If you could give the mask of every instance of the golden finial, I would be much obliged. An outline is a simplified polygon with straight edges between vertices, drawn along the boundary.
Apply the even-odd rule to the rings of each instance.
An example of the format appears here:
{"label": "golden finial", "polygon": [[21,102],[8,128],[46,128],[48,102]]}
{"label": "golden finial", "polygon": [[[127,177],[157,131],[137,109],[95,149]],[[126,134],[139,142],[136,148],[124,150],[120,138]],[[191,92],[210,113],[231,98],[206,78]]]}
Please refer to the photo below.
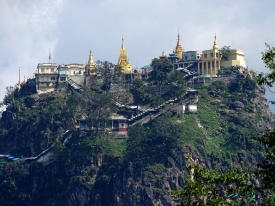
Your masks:
{"label": "golden finial", "polygon": [[122,36],[122,47],[124,50],[124,38]]}
{"label": "golden finial", "polygon": [[214,41],[213,49],[218,50],[218,45],[216,39],[216,34],[215,32]]}

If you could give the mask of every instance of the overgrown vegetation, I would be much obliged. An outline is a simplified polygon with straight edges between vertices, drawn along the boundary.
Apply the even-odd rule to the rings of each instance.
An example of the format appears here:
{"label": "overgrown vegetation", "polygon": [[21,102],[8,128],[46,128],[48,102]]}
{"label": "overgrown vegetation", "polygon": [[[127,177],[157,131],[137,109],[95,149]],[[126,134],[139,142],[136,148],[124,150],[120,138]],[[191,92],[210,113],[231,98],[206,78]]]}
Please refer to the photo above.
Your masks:
{"label": "overgrown vegetation", "polygon": [[[92,194],[91,200],[94,205],[112,205],[109,197],[112,193],[111,189],[115,177],[122,174],[129,165],[133,166],[133,178],[145,177],[155,183],[151,185],[156,192],[164,183],[169,166],[168,159],[172,158],[176,159],[175,149],[185,147],[191,148],[201,158],[210,161],[214,171],[208,171],[191,162],[188,169],[193,170],[191,181],[186,181],[184,189],[173,195],[183,198],[184,205],[201,204],[211,205],[228,204],[229,194],[238,195],[235,199],[230,198],[231,204],[245,204],[256,200],[250,196],[260,192],[259,188],[254,187],[254,172],[239,169],[229,170],[223,170],[224,174],[220,173],[222,168],[229,168],[235,164],[244,168],[248,163],[240,159],[240,155],[246,159],[248,155],[256,156],[264,149],[254,137],[258,131],[255,126],[258,121],[265,118],[252,100],[257,96],[258,89],[255,82],[250,76],[237,78],[228,86],[223,82],[217,81],[206,87],[198,89],[199,93],[198,112],[181,115],[176,115],[169,111],[146,124],[135,126],[129,129],[127,139],[111,135],[104,125],[114,110],[114,97],[107,92],[110,85],[109,76],[109,70],[106,70],[106,81],[104,85],[106,92],[100,94],[83,86],[84,93],[75,93],[68,91],[45,94],[38,96],[30,89],[15,90],[10,88],[7,92],[5,99],[8,109],[3,114],[0,124],[0,151],[10,151],[15,155],[25,157],[34,156],[54,144],[52,151],[56,156],[55,162],[45,167],[35,161],[29,164],[22,162],[0,165],[1,191],[0,203],[14,205],[34,205],[42,202],[61,205],[68,200],[72,188],[88,188]],[[171,69],[169,62],[160,62],[156,60],[153,65],[153,78],[149,85],[145,85],[142,80],[135,80],[131,89],[135,104],[140,105],[154,107],[158,106],[170,98],[182,100],[186,90],[182,73],[175,71],[168,79],[167,74]],[[274,131],[267,131],[260,141],[269,149],[265,160],[259,168],[258,173],[269,192],[264,194],[273,194],[274,188],[274,179],[272,175],[266,177],[264,174],[273,174],[274,151]],[[68,144],[64,144],[62,138],[66,130],[72,131],[72,135]],[[90,128],[85,131],[78,131],[80,119]],[[158,92],[154,93],[147,92],[150,87],[156,87],[155,83],[158,87]],[[37,185],[38,194],[34,194],[32,185]],[[102,69],[112,67],[105,62]],[[167,86],[167,93],[160,93]],[[267,79],[261,83],[266,83]]]}
{"label": "overgrown vegetation", "polygon": [[[174,197],[180,197],[182,201],[182,205],[257,205],[261,199],[263,205],[274,205],[274,198],[275,184],[274,173],[275,147],[274,143],[275,133],[274,128],[266,130],[264,134],[258,134],[258,143],[253,137],[253,131],[248,129],[248,125],[242,122],[249,122],[249,118],[237,116],[232,116],[232,120],[229,125],[228,131],[234,135],[231,138],[237,148],[242,149],[245,145],[250,150],[254,150],[254,154],[261,149],[259,142],[265,147],[265,151],[263,161],[257,165],[252,165],[252,169],[239,170],[235,170],[231,167],[227,172],[223,173],[212,171],[208,171],[191,161],[188,167],[191,171],[191,177],[189,182],[184,186],[183,190],[173,192]],[[239,103],[244,98],[240,98],[241,94],[247,96],[247,101],[243,102],[246,104],[256,96],[255,91],[256,85],[254,81],[247,77],[246,79],[238,79],[230,85],[229,90],[231,95],[223,101],[223,110],[221,114],[225,115],[229,109],[237,109],[244,106]],[[263,54],[262,58],[266,66],[270,70],[270,74],[260,74],[257,78],[258,85],[266,85],[269,89],[274,85],[275,79],[274,70],[275,72],[275,49],[267,45],[267,50]],[[253,112],[253,105],[246,105],[245,112]],[[261,114],[257,110],[254,111],[256,120]],[[228,100],[232,100],[236,103],[228,106]],[[211,92],[212,96],[217,97],[217,87],[215,92]],[[243,146],[242,142],[247,142]]]}

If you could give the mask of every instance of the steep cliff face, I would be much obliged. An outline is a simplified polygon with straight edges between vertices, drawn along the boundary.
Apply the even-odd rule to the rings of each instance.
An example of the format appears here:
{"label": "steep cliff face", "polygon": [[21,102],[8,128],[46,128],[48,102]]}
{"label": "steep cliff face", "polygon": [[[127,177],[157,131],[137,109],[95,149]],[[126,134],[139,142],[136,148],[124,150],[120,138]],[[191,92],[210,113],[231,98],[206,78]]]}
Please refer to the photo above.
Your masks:
{"label": "steep cliff face", "polygon": [[[169,195],[171,190],[178,190],[183,188],[186,180],[190,178],[190,171],[186,169],[187,163],[185,159],[187,153],[191,155],[193,159],[195,159],[197,164],[210,170],[212,170],[217,163],[220,165],[220,170],[221,172],[225,171],[228,166],[224,159],[219,159],[215,160],[213,159],[203,158],[190,148],[182,147],[176,148],[176,156],[172,158],[168,158],[166,169],[161,171],[161,173],[156,169],[151,169],[149,175],[145,173],[145,174],[138,176],[135,175],[135,169],[130,162],[129,165],[121,174],[116,177],[113,183],[113,205],[120,206],[140,205],[157,206],[175,206],[180,204],[180,200],[173,198]],[[241,165],[245,162],[249,165],[255,165],[262,157],[261,153],[256,157],[250,154],[246,154],[244,151],[240,151],[234,160],[235,164]]]}
{"label": "steep cliff face", "polygon": [[[177,130],[170,132],[178,138],[171,137],[174,141],[172,149],[164,146],[171,143],[168,136],[161,136],[162,140],[158,142],[154,135],[160,135],[152,122],[140,127],[148,137],[143,139],[142,135],[134,142],[137,146],[121,137],[106,135],[96,137],[87,133],[80,133],[74,129],[75,120],[71,117],[71,107],[67,105],[68,93],[55,93],[38,96],[34,94],[22,96],[3,113],[0,126],[0,154],[12,153],[22,157],[31,157],[37,155],[52,145],[51,151],[55,156],[55,160],[48,164],[42,164],[36,161],[28,162],[23,161],[0,164],[0,179],[6,180],[1,182],[1,192],[0,203],[14,205],[68,205],[72,206],[87,205],[108,205],[125,206],[129,205],[156,206],[177,205],[179,200],[171,198],[168,191],[181,189],[189,177],[189,172],[186,168],[187,163],[185,157],[188,153],[200,165],[210,170],[216,169],[222,172],[232,165],[240,167],[254,166],[261,161],[263,148],[252,136],[274,126],[275,118],[268,108],[267,102],[264,96],[264,89],[256,85],[254,81],[248,78],[236,78],[226,84],[220,81],[214,82],[210,85],[199,89],[198,113],[185,113],[179,116],[173,114],[173,107],[168,104],[168,116],[170,121],[177,126],[169,129],[182,128],[181,134],[177,134]],[[70,138],[61,136],[68,128],[70,132]],[[128,137],[134,139],[137,135]],[[147,155],[147,159],[141,157]]]}
{"label": "steep cliff face", "polygon": [[[242,167],[253,167],[263,159],[263,148],[252,137],[263,132],[267,128],[274,128],[275,118],[274,114],[269,110],[267,102],[264,95],[265,91],[262,87],[258,87],[252,80],[235,78],[226,85],[221,82],[215,82],[208,87],[200,89],[200,97],[199,101],[198,114],[187,114],[183,117],[184,121],[183,126],[185,130],[182,140],[184,144],[175,149],[173,154],[168,159],[164,161],[165,169],[159,169],[160,165],[153,165],[149,168],[147,168],[139,174],[135,172],[137,168],[129,161],[128,167],[115,177],[113,184],[113,197],[114,205],[120,206],[125,205],[152,205],[156,206],[167,205],[175,205],[179,204],[179,200],[171,198],[168,191],[181,189],[189,176],[189,172],[186,168],[186,154],[190,154],[193,159],[200,165],[210,170],[216,169],[223,173],[230,165]],[[190,139],[189,134],[194,135]]]}

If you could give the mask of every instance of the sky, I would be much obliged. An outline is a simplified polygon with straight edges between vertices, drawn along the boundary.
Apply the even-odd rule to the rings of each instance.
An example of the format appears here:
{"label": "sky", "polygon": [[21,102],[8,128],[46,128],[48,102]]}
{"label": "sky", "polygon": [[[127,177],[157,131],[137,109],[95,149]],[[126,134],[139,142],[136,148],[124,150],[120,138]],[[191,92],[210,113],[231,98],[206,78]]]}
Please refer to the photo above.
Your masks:
{"label": "sky", "polygon": [[[80,63],[84,64],[87,62],[90,48],[92,49],[94,60],[106,60],[117,64],[121,42],[123,36],[128,57],[133,67],[139,67],[150,64],[151,59],[160,55],[163,51],[167,54],[172,52],[176,45],[178,30],[181,37],[181,43],[185,51],[205,50],[212,49],[215,33],[219,47],[230,46],[234,49],[244,50],[246,63],[250,69],[260,72],[268,72],[261,60],[261,52],[265,50],[265,42],[275,47],[275,28],[274,24],[275,14],[275,0],[246,0],[230,1],[212,0],[208,1],[194,0],[190,1],[182,0],[91,0],[42,0],[38,1],[28,0],[0,0],[0,67],[1,71],[0,80],[0,100],[4,95],[6,86],[15,85],[18,80],[18,70],[21,69],[22,75],[27,77],[32,76],[36,69],[38,63],[48,62],[49,49],[51,50],[53,62],[59,64]],[[272,94],[266,96],[272,99]]]}

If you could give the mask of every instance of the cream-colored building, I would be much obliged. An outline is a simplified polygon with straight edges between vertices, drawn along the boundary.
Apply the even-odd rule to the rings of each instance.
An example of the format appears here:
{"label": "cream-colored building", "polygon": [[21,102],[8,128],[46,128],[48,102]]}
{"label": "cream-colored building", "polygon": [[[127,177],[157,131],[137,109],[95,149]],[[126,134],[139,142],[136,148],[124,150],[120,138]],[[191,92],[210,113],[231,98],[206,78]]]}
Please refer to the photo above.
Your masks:
{"label": "cream-colored building", "polygon": [[244,52],[242,50],[236,49],[232,49],[228,55],[228,60],[224,61],[221,62],[221,67],[223,67],[227,68],[233,66],[240,66],[246,68],[246,64],[244,58]]}
{"label": "cream-colored building", "polygon": [[69,64],[65,65],[67,68],[67,75],[69,76],[73,76],[78,75],[83,76],[84,74],[84,66],[83,64],[79,64],[73,63],[74,64]]}
{"label": "cream-colored building", "polygon": [[221,55],[219,51],[218,46],[216,39],[216,35],[215,37],[214,44],[212,49],[210,50],[206,50],[202,51],[202,59],[198,64],[198,73],[199,75],[214,76],[216,75],[218,70],[219,70],[221,63]]}
{"label": "cream-colored building", "polygon": [[51,54],[49,54],[49,63],[39,63],[37,67],[37,71],[35,75],[36,83],[36,90],[39,91],[52,91],[56,88],[58,80],[58,71],[57,66],[56,64],[51,62],[52,58],[51,59]]}

